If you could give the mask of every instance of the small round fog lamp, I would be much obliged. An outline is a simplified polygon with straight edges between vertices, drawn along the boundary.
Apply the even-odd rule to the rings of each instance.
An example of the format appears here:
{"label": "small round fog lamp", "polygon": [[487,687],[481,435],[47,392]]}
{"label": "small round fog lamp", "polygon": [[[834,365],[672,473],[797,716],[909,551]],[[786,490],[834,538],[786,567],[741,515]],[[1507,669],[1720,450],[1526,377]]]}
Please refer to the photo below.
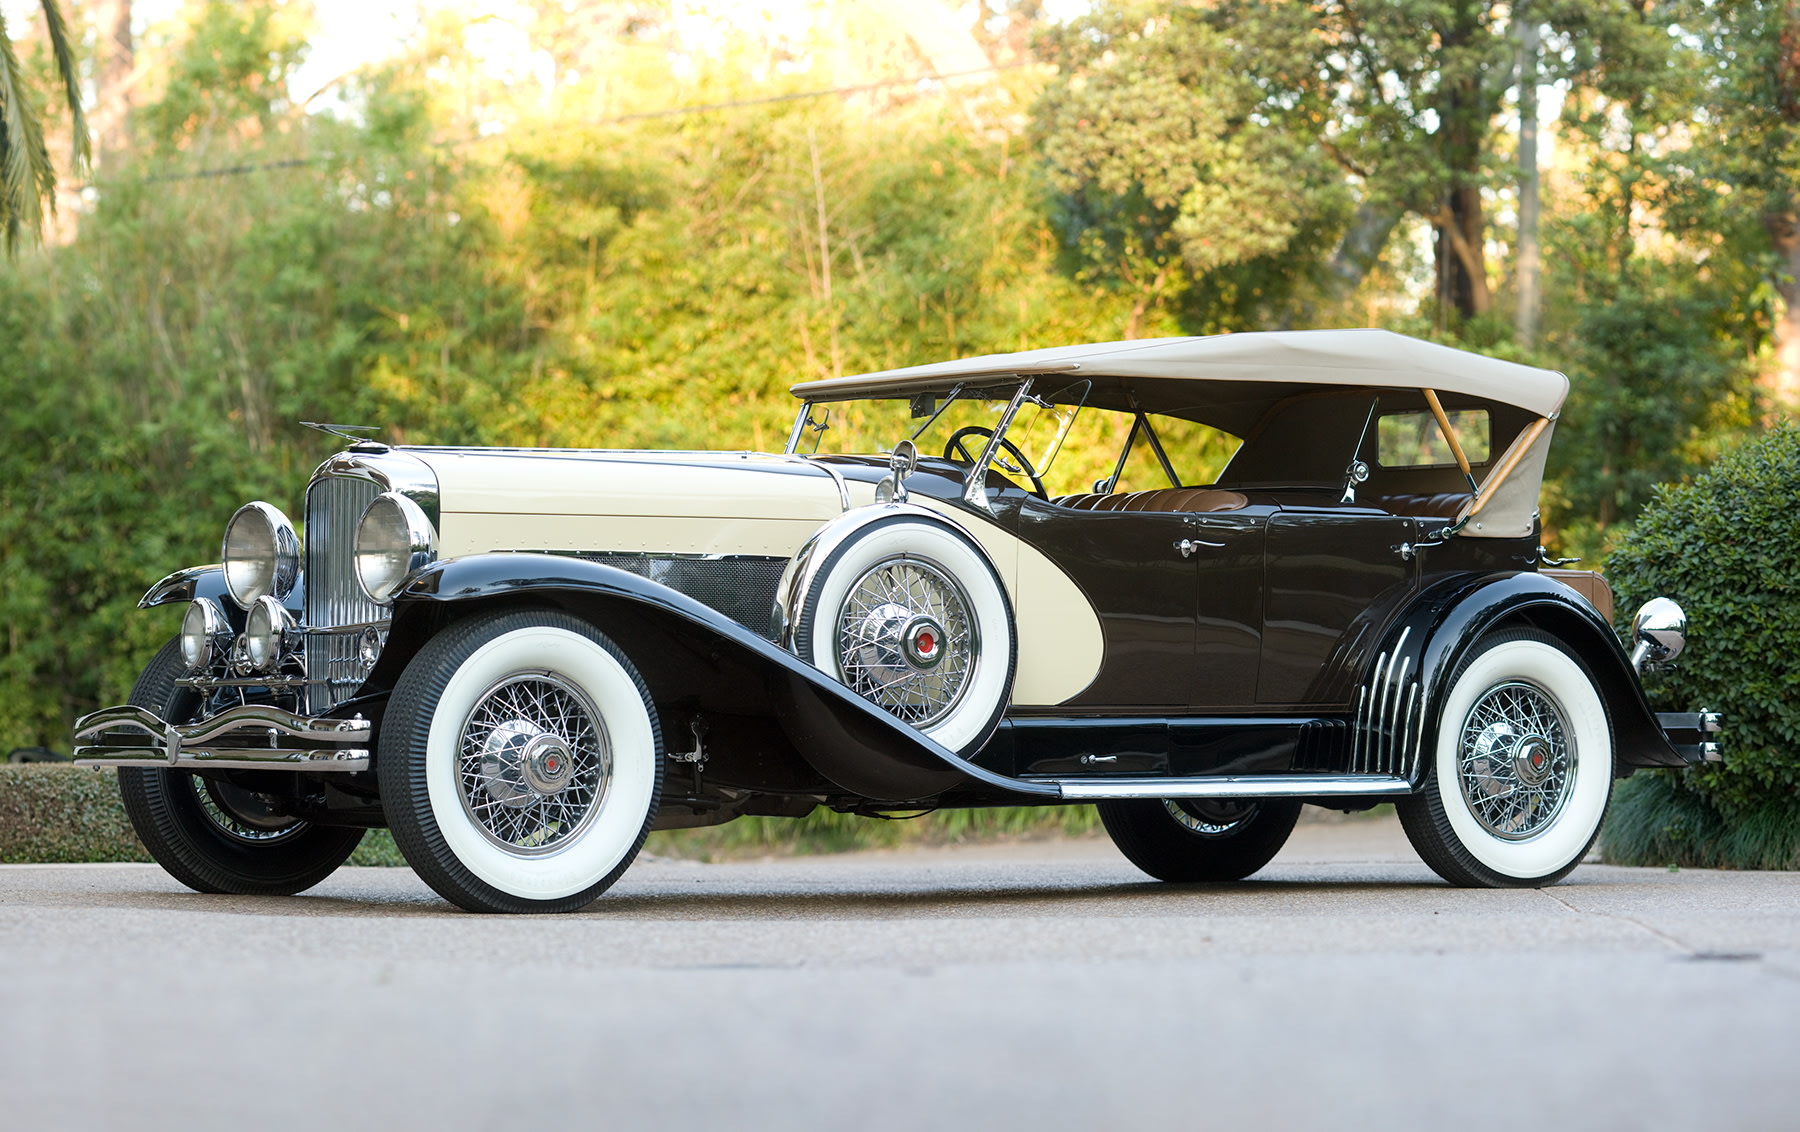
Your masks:
{"label": "small round fog lamp", "polygon": [[216,653],[218,642],[229,633],[229,626],[223,612],[216,603],[206,598],[195,598],[189,605],[184,617],[180,637],[180,645],[183,661],[192,672],[202,673],[209,669]]}
{"label": "small round fog lamp", "polygon": [[245,655],[252,669],[265,673],[278,666],[284,655],[285,644],[294,629],[293,618],[274,596],[266,595],[257,599],[249,611],[244,637]]}

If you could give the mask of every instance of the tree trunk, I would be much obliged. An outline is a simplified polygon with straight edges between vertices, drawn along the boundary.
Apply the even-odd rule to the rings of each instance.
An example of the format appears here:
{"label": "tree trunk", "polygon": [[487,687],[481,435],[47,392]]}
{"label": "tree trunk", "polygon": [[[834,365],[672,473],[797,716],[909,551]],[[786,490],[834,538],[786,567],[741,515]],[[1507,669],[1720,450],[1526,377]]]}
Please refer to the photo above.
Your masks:
{"label": "tree trunk", "polygon": [[130,146],[130,127],[131,89],[136,83],[134,48],[131,26],[133,0],[96,0],[91,9],[97,32],[96,87],[96,145],[101,164]]}
{"label": "tree trunk", "polygon": [[1800,218],[1793,210],[1765,215],[1764,223],[1779,261],[1773,282],[1783,304],[1773,327],[1775,364],[1773,370],[1765,375],[1764,382],[1771,419],[1800,411]]}
{"label": "tree trunk", "polygon": [[[1445,82],[1437,106],[1439,121],[1437,135],[1440,155],[1447,174],[1444,203],[1436,218],[1437,301],[1440,324],[1451,309],[1463,320],[1487,313],[1490,303],[1484,260],[1485,222],[1480,194],[1480,165],[1489,117],[1478,74],[1468,73]],[[1465,48],[1477,37],[1485,34],[1472,7],[1457,7],[1451,24],[1440,28],[1445,58]]]}
{"label": "tree trunk", "polygon": [[1518,231],[1516,251],[1516,290],[1515,335],[1519,345],[1530,349],[1535,343],[1538,323],[1540,264],[1539,233],[1539,188],[1537,98],[1539,30],[1535,22],[1521,19],[1517,28],[1519,43],[1519,96],[1520,124],[1518,150]]}

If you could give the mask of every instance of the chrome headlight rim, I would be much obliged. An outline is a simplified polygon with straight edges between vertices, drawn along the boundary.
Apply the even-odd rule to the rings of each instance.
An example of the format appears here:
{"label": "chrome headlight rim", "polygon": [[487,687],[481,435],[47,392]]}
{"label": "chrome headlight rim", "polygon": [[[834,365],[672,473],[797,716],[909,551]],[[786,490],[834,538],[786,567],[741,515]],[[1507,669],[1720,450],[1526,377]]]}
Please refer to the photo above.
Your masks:
{"label": "chrome headlight rim", "polygon": [[254,501],[238,509],[227,523],[221,549],[221,560],[227,593],[238,606],[247,611],[263,596],[270,595],[281,601],[291,593],[300,576],[302,544],[292,524],[281,510],[263,501]]}
{"label": "chrome headlight rim", "polygon": [[374,499],[365,509],[357,527],[354,559],[357,582],[367,596],[378,605],[390,605],[408,579],[437,558],[437,537],[435,528],[419,504],[400,492],[385,492]]}
{"label": "chrome headlight rim", "polygon": [[245,659],[252,670],[266,673],[277,669],[290,653],[288,646],[296,634],[296,623],[291,613],[273,595],[264,595],[254,602],[248,613],[243,637]]}
{"label": "chrome headlight rim", "polygon": [[202,597],[191,600],[184,616],[179,640],[182,658],[191,673],[202,674],[210,670],[222,644],[228,653],[231,628],[223,610],[212,599]]}

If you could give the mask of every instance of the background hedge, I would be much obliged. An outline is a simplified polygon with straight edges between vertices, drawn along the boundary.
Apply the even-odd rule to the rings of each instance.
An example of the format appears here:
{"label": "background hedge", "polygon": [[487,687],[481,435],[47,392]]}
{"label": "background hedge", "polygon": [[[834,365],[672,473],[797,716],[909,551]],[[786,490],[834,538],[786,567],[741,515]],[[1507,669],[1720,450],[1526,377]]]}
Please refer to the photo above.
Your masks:
{"label": "background hedge", "polygon": [[[1100,834],[1099,818],[1091,805],[940,811],[905,820],[878,820],[820,809],[803,819],[747,817],[721,826],[653,833],[644,848],[648,854],[702,860],[814,854],[871,849]],[[51,764],[0,765],[0,863],[130,862],[152,860],[132,830],[119,797],[115,772]],[[370,830],[348,863],[371,866],[406,866],[388,830]]]}
{"label": "background hedge", "polygon": [[1689,647],[1671,670],[1646,678],[1646,688],[1658,710],[1714,709],[1724,711],[1723,762],[1676,771],[1639,772],[1615,787],[1612,812],[1602,836],[1602,855],[1612,863],[1777,868],[1800,868],[1800,428],[1787,422],[1723,455],[1710,470],[1687,484],[1662,487],[1610,558],[1607,573],[1616,593],[1625,632],[1638,605],[1653,596],[1667,595],[1681,603],[1689,618]]}

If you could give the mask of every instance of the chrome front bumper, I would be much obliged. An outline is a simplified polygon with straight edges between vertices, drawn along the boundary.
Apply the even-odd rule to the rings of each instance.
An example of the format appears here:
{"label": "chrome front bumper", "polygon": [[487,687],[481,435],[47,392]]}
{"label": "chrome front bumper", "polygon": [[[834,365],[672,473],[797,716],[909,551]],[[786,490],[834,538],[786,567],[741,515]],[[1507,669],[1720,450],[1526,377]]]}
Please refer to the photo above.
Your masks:
{"label": "chrome front bumper", "polygon": [[[239,769],[272,769],[317,772],[352,772],[369,770],[372,724],[359,717],[347,720],[309,718],[267,705],[242,705],[199,722],[170,725],[142,707],[126,705],[102,710],[79,719],[75,729],[74,763],[84,766],[114,766]],[[146,734],[153,742],[147,746],[142,739]],[[80,746],[83,739],[96,741]]]}

